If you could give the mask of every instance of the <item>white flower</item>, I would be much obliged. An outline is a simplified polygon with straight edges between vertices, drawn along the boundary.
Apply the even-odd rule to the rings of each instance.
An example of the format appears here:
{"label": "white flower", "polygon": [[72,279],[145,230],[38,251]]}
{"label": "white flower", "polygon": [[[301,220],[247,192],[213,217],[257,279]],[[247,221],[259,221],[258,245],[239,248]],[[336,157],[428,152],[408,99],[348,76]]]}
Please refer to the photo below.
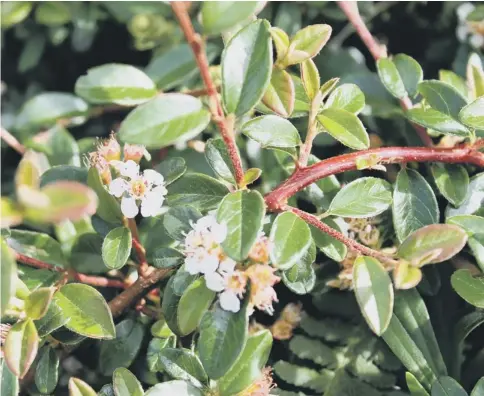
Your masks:
{"label": "white flower", "polygon": [[225,310],[236,312],[240,311],[240,299],[245,291],[247,279],[243,272],[235,270],[235,261],[227,259],[220,264],[219,271],[211,273],[205,275],[206,287],[217,292],[222,292],[219,297],[220,306]]}
{"label": "white flower", "polygon": [[162,175],[155,171],[150,169],[146,170],[142,173],[140,173],[138,164],[131,160],[124,162],[112,161],[111,164],[117,168],[121,176],[113,180],[109,186],[109,193],[121,199],[121,209],[124,215],[129,218],[135,217],[139,211],[138,205],[141,201],[141,213],[144,217],[155,216],[161,213],[161,208],[164,201],[164,197],[167,193],[164,183],[164,179]]}

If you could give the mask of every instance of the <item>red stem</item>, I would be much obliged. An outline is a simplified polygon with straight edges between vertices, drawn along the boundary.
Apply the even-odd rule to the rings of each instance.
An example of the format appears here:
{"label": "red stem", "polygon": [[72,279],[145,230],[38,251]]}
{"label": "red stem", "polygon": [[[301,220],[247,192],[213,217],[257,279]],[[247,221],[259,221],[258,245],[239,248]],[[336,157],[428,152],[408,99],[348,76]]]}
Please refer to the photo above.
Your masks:
{"label": "red stem", "polygon": [[[338,4],[341,9],[345,14],[359,36],[371,54],[375,61],[377,61],[381,58],[386,58],[387,56],[386,48],[378,43],[377,41],[370,32],[360,14],[358,10],[357,2],[345,1],[339,1]],[[425,146],[432,147],[433,143],[425,128],[419,125],[412,123],[413,126]],[[400,100],[400,106],[407,111],[413,107],[411,100],[407,97]]]}
{"label": "red stem", "polygon": [[26,150],[24,146],[11,134],[5,129],[2,127],[0,130],[0,136],[7,144],[7,145],[11,147],[21,155],[23,155],[24,154]]}
{"label": "red stem", "polygon": [[372,249],[359,243],[352,239],[347,237],[343,234],[332,228],[313,215],[293,207],[286,207],[286,209],[292,212],[311,225],[319,229],[325,233],[345,244],[349,248],[362,254],[367,256],[371,256],[390,264],[394,265],[398,263],[398,261],[393,259],[392,257],[384,253]]}
{"label": "red stem", "polygon": [[[87,275],[75,272],[76,271],[68,271],[72,278],[80,282],[94,286],[100,287],[104,287],[125,288],[124,282],[118,280],[110,279],[98,276]],[[34,258],[15,252],[15,259],[19,262],[36,268],[52,270],[58,272],[66,272],[66,269],[56,266],[50,264]]]}
{"label": "red stem", "polygon": [[[265,196],[265,201],[269,210],[276,211],[282,210],[286,203],[287,199],[311,184],[322,178],[348,171],[357,169],[356,165],[357,159],[369,159],[378,158],[379,163],[385,164],[410,162],[414,161],[419,162],[471,163],[479,167],[484,167],[484,154],[471,147],[451,148],[402,147],[388,147],[384,148],[373,149],[361,152],[354,152],[330,158],[319,162],[311,166],[297,169],[287,180],[271,192]],[[478,147],[483,141],[478,141],[473,147]]]}
{"label": "red stem", "polygon": [[195,31],[192,24],[184,2],[171,2],[172,9],[187,40],[192,49],[211,104],[209,107],[214,121],[216,123],[227,148],[229,156],[233,165],[235,173],[235,180],[239,186],[243,181],[244,173],[240,156],[235,142],[233,130],[228,124],[227,120],[224,116],[223,109],[218,97],[217,89],[211,77],[208,62],[201,38]]}

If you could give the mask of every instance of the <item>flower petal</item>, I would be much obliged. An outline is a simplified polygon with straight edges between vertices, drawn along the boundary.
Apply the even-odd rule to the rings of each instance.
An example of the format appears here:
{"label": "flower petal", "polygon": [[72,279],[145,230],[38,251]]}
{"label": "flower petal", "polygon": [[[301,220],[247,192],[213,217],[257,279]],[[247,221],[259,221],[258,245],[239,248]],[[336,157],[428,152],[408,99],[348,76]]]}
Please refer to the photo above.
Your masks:
{"label": "flower petal", "polygon": [[141,213],[143,217],[155,216],[161,213],[161,208],[164,201],[164,195],[155,194],[157,193],[152,191],[148,193],[142,200],[141,207]]}
{"label": "flower petal", "polygon": [[122,176],[130,178],[135,178],[139,173],[139,165],[135,162],[133,160],[129,160],[124,163],[124,164],[125,165],[120,168],[120,172]]}
{"label": "flower petal", "polygon": [[148,169],[143,172],[143,176],[145,180],[146,180],[152,184],[156,185],[160,185],[164,184],[164,177],[159,173],[154,170],[150,169]]}
{"label": "flower petal", "polygon": [[206,275],[205,276],[205,280],[207,288],[214,291],[219,292],[223,290],[224,290],[224,279],[221,275],[216,272],[213,272]]}
{"label": "flower petal", "polygon": [[221,262],[220,261],[219,271],[224,273],[225,275],[229,275],[233,273],[236,265],[236,262],[232,259],[228,257]]}
{"label": "flower petal", "polygon": [[226,224],[222,223],[224,224],[215,223],[211,228],[212,232],[215,242],[220,243],[221,243],[226,239],[227,235],[227,228]]}
{"label": "flower petal", "polygon": [[195,275],[201,272],[201,263],[199,259],[195,256],[190,256],[192,257],[187,257],[185,260],[185,269],[189,274],[194,275]]}
{"label": "flower petal", "polygon": [[131,197],[123,197],[121,201],[121,210],[124,215],[128,218],[133,218],[138,214],[139,210],[135,199]]}
{"label": "flower petal", "polygon": [[128,190],[129,186],[127,182],[124,179],[120,178],[115,178],[109,185],[109,193],[119,198],[120,197],[122,196],[124,192]]}
{"label": "flower petal", "polygon": [[204,258],[202,264],[202,271],[200,271],[204,274],[207,274],[215,272],[218,268],[219,264],[219,260],[217,256],[207,254]]}
{"label": "flower petal", "polygon": [[223,309],[229,311],[234,312],[238,312],[240,309],[240,301],[236,294],[230,291],[226,291],[220,294],[220,304]]}

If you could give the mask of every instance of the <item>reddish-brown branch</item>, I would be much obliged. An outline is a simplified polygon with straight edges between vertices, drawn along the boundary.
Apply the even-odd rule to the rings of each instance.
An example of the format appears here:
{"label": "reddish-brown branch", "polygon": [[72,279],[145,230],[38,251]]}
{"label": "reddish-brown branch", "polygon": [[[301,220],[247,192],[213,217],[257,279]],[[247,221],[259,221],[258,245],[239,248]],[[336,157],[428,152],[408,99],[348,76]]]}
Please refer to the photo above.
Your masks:
{"label": "reddish-brown branch", "polygon": [[233,129],[229,124],[228,120],[224,117],[224,113],[218,96],[216,87],[210,75],[209,64],[200,35],[195,32],[184,2],[171,2],[172,9],[179,22],[179,24],[193,52],[210,101],[210,109],[212,118],[217,125],[228,151],[229,156],[234,168],[236,181],[239,186],[243,180],[244,173],[240,156],[235,141]]}
{"label": "reddish-brown branch", "polygon": [[1,126],[0,132],[0,136],[7,144],[7,145],[11,147],[21,155],[23,155],[24,154],[26,150],[24,146],[11,134],[5,129]]}
{"label": "reddish-brown branch", "polygon": [[132,245],[137,255],[139,263],[138,272],[141,276],[145,274],[149,266],[147,260],[146,251],[142,244],[141,244],[139,235],[137,225],[134,219],[130,218],[125,220],[131,232],[132,236]]}
{"label": "reddish-brown branch", "polygon": [[86,284],[99,287],[104,287],[125,288],[124,282],[118,280],[110,279],[98,276],[87,275],[76,272],[70,270],[68,271],[64,268],[56,266],[50,264],[14,251],[16,261],[37,268],[42,269],[46,269],[58,272],[67,272],[73,279]]}
{"label": "reddish-brown branch", "polygon": [[311,225],[345,244],[347,247],[364,255],[374,257],[388,264],[395,265],[398,261],[386,254],[372,249],[359,243],[352,239],[345,236],[345,235],[330,227],[313,215],[293,207],[283,208],[292,212]]}
{"label": "reddish-brown branch", "polygon": [[357,169],[356,163],[357,159],[378,159],[379,163],[386,164],[412,162],[412,161],[421,162],[467,163],[480,167],[484,167],[484,154],[474,149],[483,143],[478,140],[473,147],[445,148],[407,147],[390,147],[374,149],[360,152],[354,152],[330,158],[308,167],[298,169],[283,183],[264,197],[268,210],[279,211],[285,206],[287,199],[311,184],[322,178],[348,171]]}
{"label": "reddish-brown branch", "polygon": [[[349,1],[339,1],[338,4],[347,17],[350,23],[354,26],[355,30],[371,54],[375,61],[377,61],[381,58],[387,57],[387,53],[386,48],[378,43],[367,27],[358,10],[357,2]],[[433,143],[425,128],[419,125],[411,123],[425,146],[432,147]],[[400,100],[400,105],[406,112],[413,107],[413,105],[409,97],[406,97]]]}

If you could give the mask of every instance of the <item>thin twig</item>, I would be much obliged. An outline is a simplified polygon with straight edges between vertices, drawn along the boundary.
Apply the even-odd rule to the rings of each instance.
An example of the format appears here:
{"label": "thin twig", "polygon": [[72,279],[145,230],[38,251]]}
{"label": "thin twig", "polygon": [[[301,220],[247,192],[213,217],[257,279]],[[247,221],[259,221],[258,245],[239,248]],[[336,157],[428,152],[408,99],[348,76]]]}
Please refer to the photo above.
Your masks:
{"label": "thin twig", "polygon": [[388,264],[395,265],[399,262],[386,254],[372,249],[359,243],[327,225],[315,216],[299,209],[292,207],[286,207],[283,209],[291,211],[309,224],[319,229],[325,233],[345,244],[347,247],[364,255],[374,257]]}
{"label": "thin twig", "polygon": [[10,133],[5,129],[6,128],[1,127],[0,132],[0,136],[7,144],[9,146],[19,153],[20,155],[24,154],[26,150],[24,146]]}
{"label": "thin twig", "polygon": [[313,141],[316,136],[318,131],[317,129],[316,118],[319,108],[321,101],[321,96],[318,94],[312,101],[308,117],[308,124],[306,137],[305,141],[301,147],[299,159],[298,163],[299,167],[304,167],[307,165],[309,157],[311,152]]}
{"label": "thin twig", "polygon": [[232,124],[225,116],[218,95],[217,90],[210,74],[208,59],[205,52],[203,42],[199,34],[195,32],[184,2],[171,2],[172,9],[187,40],[192,49],[195,58],[210,101],[210,106],[209,106],[213,121],[216,123],[227,148],[229,156],[234,168],[237,185],[241,185],[243,179],[244,173],[240,156],[235,142],[235,138]]}
{"label": "thin twig", "polygon": [[[370,32],[360,14],[358,10],[357,3],[352,1],[339,1],[338,4],[347,17],[349,21],[354,27],[356,31],[371,54],[375,61],[387,57],[387,52],[385,46],[380,45]],[[425,146],[432,147],[433,143],[425,128],[419,125],[412,123],[413,126]],[[400,106],[406,111],[410,110],[413,106],[410,98],[406,97],[400,100]]]}
{"label": "thin twig", "polygon": [[149,266],[147,261],[146,252],[145,248],[143,246],[140,241],[139,235],[136,222],[132,217],[126,221],[132,235],[132,245],[137,255],[139,261],[138,272],[140,276],[143,276],[146,272]]}

